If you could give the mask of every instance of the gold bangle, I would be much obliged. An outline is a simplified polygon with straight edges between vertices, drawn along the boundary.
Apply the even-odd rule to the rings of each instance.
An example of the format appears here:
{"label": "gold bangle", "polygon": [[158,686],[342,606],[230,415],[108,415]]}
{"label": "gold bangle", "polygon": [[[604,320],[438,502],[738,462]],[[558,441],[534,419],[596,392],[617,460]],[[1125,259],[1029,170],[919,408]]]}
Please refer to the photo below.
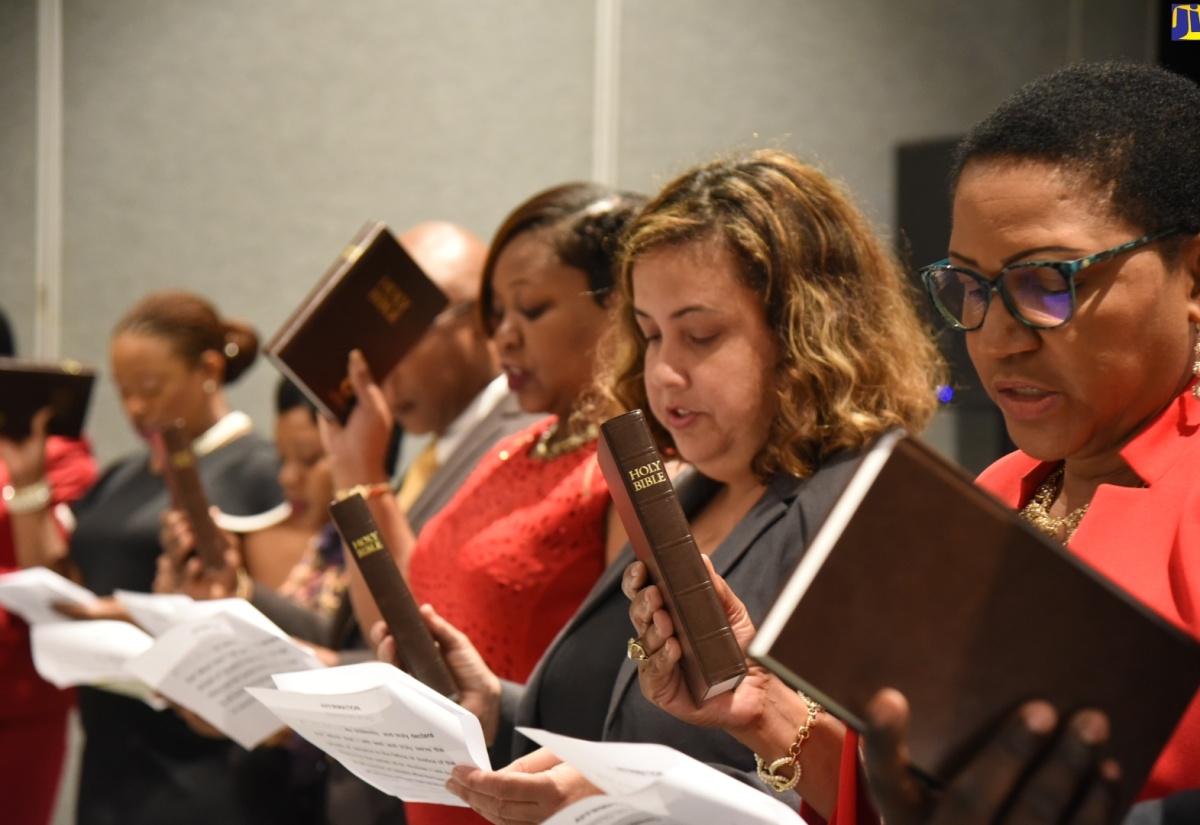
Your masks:
{"label": "gold bangle", "polygon": [[339,502],[358,494],[365,499],[369,499],[391,493],[392,489],[390,482],[379,482],[371,484],[359,484],[348,488],[340,489],[335,492],[335,501]]}
{"label": "gold bangle", "polygon": [[[804,742],[809,738],[823,707],[802,692],[796,691],[806,705],[808,715],[804,724],[798,728],[795,739],[789,749],[788,754],[768,764],[756,752],[755,757],[758,777],[772,790],[778,793],[786,793],[795,787],[802,775],[802,770],[799,761]],[[790,778],[779,775],[777,771],[790,765],[795,768]]]}
{"label": "gold bangle", "polygon": [[235,594],[237,598],[244,600],[249,601],[252,595],[253,582],[247,571],[244,567],[239,566],[236,570],[236,576],[237,582]]}

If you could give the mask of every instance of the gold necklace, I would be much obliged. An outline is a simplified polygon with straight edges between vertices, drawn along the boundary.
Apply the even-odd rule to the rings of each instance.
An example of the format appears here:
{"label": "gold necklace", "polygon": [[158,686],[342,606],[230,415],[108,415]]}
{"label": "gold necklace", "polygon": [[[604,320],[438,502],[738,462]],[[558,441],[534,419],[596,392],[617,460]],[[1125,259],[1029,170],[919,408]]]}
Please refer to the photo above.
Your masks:
{"label": "gold necklace", "polygon": [[1048,511],[1054,500],[1064,473],[1064,468],[1059,466],[1039,487],[1031,499],[1021,511],[1021,515],[1035,527],[1048,535],[1065,543],[1070,540],[1090,506],[1090,501],[1062,517],[1053,517]]}
{"label": "gold necklace", "polygon": [[597,438],[599,428],[594,424],[589,424],[583,432],[565,437],[555,443],[551,443],[558,432],[559,424],[556,422],[547,428],[535,443],[532,456],[543,461],[549,461],[576,450]]}

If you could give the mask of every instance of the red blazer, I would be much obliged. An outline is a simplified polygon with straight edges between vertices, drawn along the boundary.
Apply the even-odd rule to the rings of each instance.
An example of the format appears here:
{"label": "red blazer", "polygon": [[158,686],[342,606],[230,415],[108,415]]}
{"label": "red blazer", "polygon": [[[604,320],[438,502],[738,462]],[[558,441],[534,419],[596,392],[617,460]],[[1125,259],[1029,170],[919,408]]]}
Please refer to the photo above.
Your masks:
{"label": "red blazer", "polygon": [[[1068,549],[1176,625],[1200,639],[1200,405],[1189,390],[1177,397],[1121,450],[1122,457],[1146,485],[1143,489],[1101,485],[1068,545]],[[1141,794],[1142,799],[1156,798],[1187,789],[1200,788],[1200,696],[1191,704],[1153,770]],[[982,473],[977,482],[1014,508],[1022,507],[1057,464],[1039,462],[1019,451],[1003,458]],[[1152,680],[1155,674],[1141,674]]]}

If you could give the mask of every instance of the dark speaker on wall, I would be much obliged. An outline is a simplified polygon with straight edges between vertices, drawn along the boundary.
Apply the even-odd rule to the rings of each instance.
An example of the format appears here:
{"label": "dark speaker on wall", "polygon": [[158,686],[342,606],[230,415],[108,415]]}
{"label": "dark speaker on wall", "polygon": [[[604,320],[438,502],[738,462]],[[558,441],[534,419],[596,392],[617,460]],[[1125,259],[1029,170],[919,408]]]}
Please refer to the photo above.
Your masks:
{"label": "dark speaker on wall", "polygon": [[957,407],[975,407],[992,404],[982,389],[968,358],[963,334],[947,327],[924,296],[924,288],[916,274],[920,267],[946,258],[950,232],[950,213],[949,177],[953,151],[960,139],[952,138],[900,144],[896,156],[897,180],[897,248],[922,296],[921,307],[933,328],[938,331],[939,345],[951,368],[950,401]]}
{"label": "dark speaker on wall", "polygon": [[897,250],[922,296],[921,307],[933,329],[937,331],[940,348],[950,367],[950,382],[943,395],[943,400],[956,415],[955,458],[963,466],[977,472],[1013,448],[1005,430],[1001,414],[982,387],[967,354],[964,334],[948,327],[932,307],[916,274],[920,267],[946,258],[951,226],[949,178],[953,153],[959,138],[947,138],[900,144],[896,150],[896,200]]}

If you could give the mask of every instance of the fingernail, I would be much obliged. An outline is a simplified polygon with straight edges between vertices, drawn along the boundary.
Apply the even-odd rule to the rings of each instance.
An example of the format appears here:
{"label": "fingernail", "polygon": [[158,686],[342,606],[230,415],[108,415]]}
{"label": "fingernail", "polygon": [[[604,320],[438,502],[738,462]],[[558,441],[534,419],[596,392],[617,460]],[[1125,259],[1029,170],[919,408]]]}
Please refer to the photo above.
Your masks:
{"label": "fingernail", "polygon": [[1109,733],[1109,727],[1107,719],[1102,713],[1089,711],[1085,711],[1079,715],[1076,723],[1079,737],[1087,745],[1097,745],[1107,740]]}
{"label": "fingernail", "polygon": [[1057,723],[1057,714],[1051,705],[1039,701],[1030,703],[1026,706],[1023,712],[1023,719],[1030,731],[1040,734],[1047,734],[1053,731]]}

